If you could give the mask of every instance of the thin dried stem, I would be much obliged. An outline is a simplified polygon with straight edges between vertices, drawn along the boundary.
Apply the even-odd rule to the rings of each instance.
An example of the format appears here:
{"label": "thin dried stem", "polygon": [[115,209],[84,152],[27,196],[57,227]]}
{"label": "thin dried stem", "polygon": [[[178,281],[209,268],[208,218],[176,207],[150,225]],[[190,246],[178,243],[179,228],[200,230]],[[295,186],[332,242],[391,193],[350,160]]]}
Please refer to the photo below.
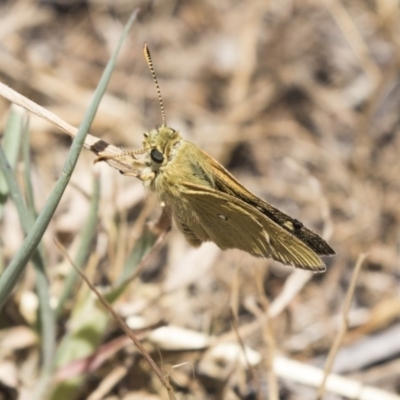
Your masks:
{"label": "thin dried stem", "polygon": [[231,307],[230,311],[231,317],[231,323],[232,327],[240,346],[242,350],[243,354],[245,360],[249,371],[255,383],[256,387],[257,399],[260,400],[262,399],[261,392],[261,385],[255,369],[249,361],[246,350],[244,341],[240,335],[239,330],[237,318],[235,313],[233,309]]}
{"label": "thin dried stem", "polygon": [[[56,115],[29,99],[4,84],[0,82],[0,95],[17,105],[21,107],[56,126],[66,133],[71,137],[75,137],[77,133],[77,128],[64,121]],[[109,165],[124,173],[131,171],[131,167],[117,158],[124,153],[123,150],[106,142],[103,140],[87,133],[84,145],[85,148],[97,155],[101,154]]]}
{"label": "thin dried stem", "polygon": [[336,355],[340,347],[349,324],[348,320],[348,316],[358,277],[361,270],[362,265],[367,255],[365,254],[360,254],[356,263],[349,287],[347,291],[345,299],[343,304],[342,317],[342,322],[339,330],[332,346],[329,352],[325,366],[324,371],[324,376],[321,384],[318,391],[318,395],[317,399],[321,400],[324,394],[325,390],[326,381],[330,373]]}
{"label": "thin dried stem", "polygon": [[117,323],[126,334],[132,341],[149,364],[153,370],[156,374],[162,384],[166,389],[168,393],[170,399],[175,399],[175,395],[168,379],[162,372],[157,365],[150,355],[125,322],[114,310],[104,297],[96,288],[90,281],[86,276],[83,271],[76,266],[66,250],[61,244],[61,243],[55,240],[56,245],[58,246],[60,250],[68,260],[76,271],[89,287],[91,291],[95,293],[101,303],[109,312]]}

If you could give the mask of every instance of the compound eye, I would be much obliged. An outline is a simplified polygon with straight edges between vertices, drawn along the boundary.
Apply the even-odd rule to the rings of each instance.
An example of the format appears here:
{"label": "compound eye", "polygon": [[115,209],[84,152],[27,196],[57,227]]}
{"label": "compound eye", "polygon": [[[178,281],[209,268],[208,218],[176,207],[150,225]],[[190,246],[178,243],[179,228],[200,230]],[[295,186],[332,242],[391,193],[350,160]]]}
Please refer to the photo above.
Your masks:
{"label": "compound eye", "polygon": [[156,149],[152,149],[150,155],[152,160],[157,163],[160,164],[162,163],[164,159],[164,155],[158,150]]}

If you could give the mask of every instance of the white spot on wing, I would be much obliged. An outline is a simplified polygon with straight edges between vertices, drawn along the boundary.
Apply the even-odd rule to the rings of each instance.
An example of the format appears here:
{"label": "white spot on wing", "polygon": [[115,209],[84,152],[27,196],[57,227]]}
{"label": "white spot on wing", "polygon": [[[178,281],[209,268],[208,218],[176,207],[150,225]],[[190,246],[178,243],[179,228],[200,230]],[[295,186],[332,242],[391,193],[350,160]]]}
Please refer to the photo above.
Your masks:
{"label": "white spot on wing", "polygon": [[283,224],[286,228],[292,231],[294,230],[294,226],[292,222],[290,221],[285,221]]}
{"label": "white spot on wing", "polygon": [[222,214],[218,214],[218,216],[220,219],[225,221],[229,219],[224,215]]}

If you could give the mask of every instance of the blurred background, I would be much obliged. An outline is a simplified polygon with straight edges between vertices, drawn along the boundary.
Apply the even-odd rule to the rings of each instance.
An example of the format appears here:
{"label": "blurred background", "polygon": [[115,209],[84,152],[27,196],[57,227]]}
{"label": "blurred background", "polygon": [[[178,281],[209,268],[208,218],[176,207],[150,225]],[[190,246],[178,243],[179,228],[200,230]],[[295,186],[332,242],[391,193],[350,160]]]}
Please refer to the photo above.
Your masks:
{"label": "blurred background", "polygon": [[[145,192],[140,181],[122,176],[108,165],[94,165],[95,156],[84,149],[65,195],[43,240],[52,304],[57,310],[54,367],[42,398],[63,399],[163,399],[168,397],[150,367],[81,280],[76,280],[71,293],[60,303],[60,297],[72,268],[52,239],[57,238],[74,258],[82,241],[82,229],[90,211],[94,180],[100,184],[100,199],[95,238],[90,243],[84,267],[91,282],[106,293],[115,310],[137,334],[170,381],[178,399],[315,399],[318,391],[287,367],[286,377],[275,364],[277,357],[322,369],[340,327],[343,305],[358,256],[368,253],[357,279],[349,316],[349,325],[332,370],[355,382],[383,390],[376,399],[396,399],[400,391],[400,254],[400,79],[400,18],[398,1],[234,0],[95,1],[13,1],[0,2],[0,80],[77,127],[131,10],[139,5],[140,13],[118,59],[117,66],[90,132],[109,143],[128,149],[140,149],[143,133],[162,124],[156,90],[142,52],[144,42],[148,44],[161,88],[168,124],[226,166],[247,188],[323,235],[338,254],[326,260],[327,273],[311,276],[268,260],[260,260],[237,250],[222,252],[211,243],[192,250],[175,227],[158,246],[146,245],[149,224],[156,222],[161,212],[155,197]],[[34,273],[30,265],[0,315],[0,399],[34,398],[41,376],[43,336],[39,321]],[[63,167],[72,140],[45,120],[30,116],[31,171],[37,210],[41,209]],[[2,265],[7,265],[23,241],[23,234],[13,202],[6,203],[0,227]],[[3,131],[11,103],[0,97],[0,123]],[[328,389],[324,399],[363,398],[360,393],[352,397]],[[247,360],[243,356],[244,345],[248,350]]]}

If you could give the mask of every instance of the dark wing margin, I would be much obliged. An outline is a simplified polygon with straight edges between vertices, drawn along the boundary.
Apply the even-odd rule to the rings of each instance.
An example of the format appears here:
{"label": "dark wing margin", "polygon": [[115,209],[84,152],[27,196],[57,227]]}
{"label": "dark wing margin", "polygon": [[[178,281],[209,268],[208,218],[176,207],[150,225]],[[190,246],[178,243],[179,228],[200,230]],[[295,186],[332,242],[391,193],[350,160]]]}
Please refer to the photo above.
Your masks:
{"label": "dark wing margin", "polygon": [[[335,255],[335,251],[331,248],[327,242],[316,233],[306,227],[299,221],[291,217],[250,192],[232,175],[222,166],[216,161],[212,159],[213,166],[217,172],[214,175],[215,189],[219,191],[240,199],[258,210],[263,214],[292,235],[296,237],[311,249],[317,254],[323,256],[330,256]],[[230,178],[228,181],[226,177]]]}
{"label": "dark wing margin", "polygon": [[281,226],[287,231],[299,239],[319,255],[326,256],[330,256],[335,255],[335,251],[330,247],[326,241],[317,234],[303,225],[300,221],[296,220],[269,204],[262,200],[257,198],[258,201],[252,202],[254,207],[255,207],[269,218]]}

